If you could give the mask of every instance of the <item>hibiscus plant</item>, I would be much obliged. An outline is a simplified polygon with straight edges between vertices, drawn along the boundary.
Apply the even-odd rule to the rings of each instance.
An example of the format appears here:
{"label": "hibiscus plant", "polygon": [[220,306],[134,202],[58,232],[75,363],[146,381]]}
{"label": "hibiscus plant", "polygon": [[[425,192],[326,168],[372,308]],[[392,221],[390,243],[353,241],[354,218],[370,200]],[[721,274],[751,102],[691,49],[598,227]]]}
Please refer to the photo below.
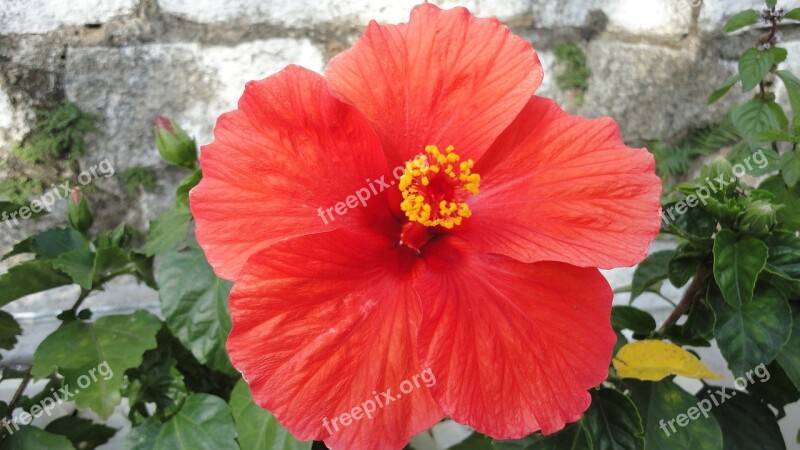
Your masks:
{"label": "hibiscus plant", "polygon": [[[529,449],[786,449],[778,422],[800,395],[800,78],[780,66],[790,56],[779,44],[781,23],[800,20],[800,9],[787,11],[768,0],[765,9],[741,12],[725,24],[726,33],[762,23],[764,34],[739,58],[738,71],[708,102],[728,100],[730,107],[716,133],[716,158],[699,163],[697,176],[663,183],[655,169],[665,155],[627,147],[614,120],[572,117],[551,100],[534,95],[544,73],[534,48],[495,19],[478,19],[463,8],[444,10],[428,3],[414,7],[408,24],[370,25],[353,47],[332,59],[323,75],[294,66],[245,87],[238,109],[219,117],[213,143],[200,149],[178,125],[160,116],[156,121],[156,144],[165,161],[187,172],[171,209],[158,216],[143,233],[123,223],[112,230],[96,231],[88,195],[76,189],[66,198],[69,226],[50,229],[23,240],[3,257],[21,260],[0,277],[0,307],[39,292],[72,285],[76,303],[57,317],[60,324],[36,349],[31,364],[5,364],[0,380],[20,383],[14,398],[0,400],[0,449],[94,449],[119,432],[108,418],[122,410],[131,424],[122,448],[235,450],[324,449],[349,450],[431,448],[431,429],[448,420],[464,425],[465,439],[452,450]],[[132,277],[159,292],[160,310],[96,316],[86,302],[118,277]],[[0,310],[0,348],[13,349],[22,330],[14,316]],[[613,291],[600,270],[636,266],[631,286]],[[668,301],[674,309],[661,323],[639,306],[648,298]],[[50,417],[67,402],[76,406],[73,414]],[[789,112],[776,99],[777,87],[788,98]],[[0,211],[13,212],[20,206],[0,201]],[[649,251],[656,235],[667,250]],[[739,101],[730,91],[740,85]]]}

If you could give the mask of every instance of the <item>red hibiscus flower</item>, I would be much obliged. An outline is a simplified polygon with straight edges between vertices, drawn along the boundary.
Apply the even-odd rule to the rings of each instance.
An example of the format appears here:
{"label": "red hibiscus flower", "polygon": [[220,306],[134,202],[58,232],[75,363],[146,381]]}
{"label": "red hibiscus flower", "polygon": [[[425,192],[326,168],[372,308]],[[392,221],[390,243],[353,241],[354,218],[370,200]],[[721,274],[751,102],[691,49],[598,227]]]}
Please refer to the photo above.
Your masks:
{"label": "red hibiscus flower", "polygon": [[571,117],[550,100],[533,95],[544,74],[533,47],[495,19],[476,19],[463,7],[445,11],[426,3],[413,9],[408,24],[382,25],[372,22],[355,46],[331,60],[324,77],[294,65],[264,80],[248,83],[237,110],[223,115],[217,123],[214,142],[202,149],[203,180],[190,196],[198,238],[218,275],[236,282],[229,303],[234,327],[227,343],[230,357],[252,388],[255,399],[301,440],[323,440],[333,449],[398,449],[446,416],[496,438],[519,438],[537,430],[549,434],[578,419],[591,402],[587,390],[605,380],[615,338],[610,325],[611,291],[598,269],[639,263],[658,230],[660,185],[650,153],[625,147],[614,120]]}

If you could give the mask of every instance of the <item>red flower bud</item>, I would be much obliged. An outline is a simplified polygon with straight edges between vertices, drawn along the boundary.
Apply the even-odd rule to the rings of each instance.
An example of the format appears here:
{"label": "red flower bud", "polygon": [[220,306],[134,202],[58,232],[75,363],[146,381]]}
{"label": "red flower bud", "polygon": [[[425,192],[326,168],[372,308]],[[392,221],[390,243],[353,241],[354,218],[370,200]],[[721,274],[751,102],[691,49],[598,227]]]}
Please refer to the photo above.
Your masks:
{"label": "red flower bud", "polygon": [[159,115],[156,117],[155,132],[157,147],[159,152],[164,159],[171,164],[178,166],[190,168],[194,167],[197,160],[197,146],[195,141],[182,129],[169,119]]}
{"label": "red flower bud", "polygon": [[86,233],[91,227],[93,223],[93,214],[87,200],[82,194],[80,188],[76,187],[72,190],[70,198],[67,203],[68,220],[71,227],[82,233]]}

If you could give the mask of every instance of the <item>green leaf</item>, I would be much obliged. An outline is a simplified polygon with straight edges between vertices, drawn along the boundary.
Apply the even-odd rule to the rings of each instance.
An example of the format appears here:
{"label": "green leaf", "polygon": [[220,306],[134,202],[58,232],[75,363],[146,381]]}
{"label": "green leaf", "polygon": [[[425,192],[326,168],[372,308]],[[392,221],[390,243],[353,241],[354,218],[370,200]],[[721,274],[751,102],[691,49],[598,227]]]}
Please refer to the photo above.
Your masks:
{"label": "green leaf", "polygon": [[196,242],[192,241],[182,249],[172,251],[164,255],[157,275],[162,312],[171,331],[193,354],[202,363],[207,363],[212,367],[227,373],[234,373],[226,352],[225,344],[232,325],[227,307],[227,302],[232,284],[217,277],[206,260],[203,252]]}
{"label": "green leaf", "polygon": [[656,143],[650,146],[649,150],[654,156],[656,163],[656,171],[659,176],[663,178],[684,173],[692,167],[694,156],[690,147],[686,146],[666,146]]}
{"label": "green leaf", "polygon": [[58,269],[69,275],[75,282],[85,289],[89,290],[117,276],[128,274],[137,275],[141,278],[146,278],[139,263],[144,263],[145,259],[139,260],[132,259],[134,255],[132,251],[118,247],[98,247],[96,254],[84,249],[80,249],[64,254],[53,260],[53,265]]}
{"label": "green leaf", "polygon": [[[739,164],[748,175],[755,177],[768,174],[777,171],[780,167],[780,158],[777,152],[770,148],[761,147],[755,153],[752,147],[753,143],[760,138],[756,137],[749,142],[742,142],[732,148],[727,157],[732,164]],[[741,203],[735,199],[729,199],[727,200],[737,206]],[[758,153],[760,162],[756,164],[753,157]],[[760,136],[763,133],[759,132],[756,136]]]}
{"label": "green leaf", "polygon": [[772,288],[762,288],[757,290],[753,300],[742,304],[740,308],[731,306],[717,295],[710,296],[711,306],[716,316],[715,332],[718,345],[731,370],[738,377],[762,363],[769,363],[778,355],[790,336],[792,325],[792,312],[788,303],[779,292]]}
{"label": "green leaf", "polygon": [[732,32],[737,30],[757,23],[761,16],[760,12],[753,10],[747,10],[730,17],[722,29],[723,32]]}
{"label": "green leaf", "polygon": [[758,200],[770,203],[773,203],[777,200],[774,194],[766,190],[757,188],[750,190],[750,197],[752,201]]}
{"label": "green leaf", "polygon": [[796,118],[800,115],[800,78],[799,78],[791,72],[784,70],[779,70],[774,73],[775,75],[782,80],[786,88],[792,110]]}
{"label": "green leaf", "polygon": [[12,315],[4,311],[0,310],[0,349],[10,350],[17,344],[17,338],[22,332],[21,328],[19,324]]}
{"label": "green leaf", "polygon": [[[53,393],[56,392],[64,386],[61,379],[56,376],[49,378],[44,387],[40,389],[38,393],[29,396],[24,395],[18,403],[18,407],[29,413],[35,405],[41,405],[43,401],[47,398],[53,399]],[[21,378],[22,374],[19,375]]]}
{"label": "green leaf", "polygon": [[[715,390],[700,391],[697,396],[701,399],[699,406],[705,410],[710,409],[722,429],[723,435],[723,450],[785,450],[786,448],[775,416],[769,408],[757,399],[741,391],[730,391],[724,395]],[[731,396],[720,403],[719,398],[725,395]]]}
{"label": "green leaf", "polygon": [[187,209],[189,205],[189,192],[196,186],[197,186],[202,179],[202,169],[196,169],[193,173],[183,180],[176,191],[176,206],[184,205]]}
{"label": "green leaf", "polygon": [[150,223],[150,228],[147,235],[146,242],[140,251],[144,254],[150,256],[163,253],[173,248],[185,238],[192,219],[188,206],[176,206],[176,207],[163,213]]}
{"label": "green leaf", "polygon": [[768,264],[762,276],[763,282],[772,286],[780,291],[785,298],[790,299],[800,299],[800,281],[792,278],[769,264]]}
{"label": "green leaf", "polygon": [[[713,336],[715,324],[715,317],[713,312],[707,303],[707,299],[697,299],[694,303],[689,313],[686,321],[680,329],[682,338],[686,340],[702,339],[711,340]],[[670,339],[677,343],[677,339],[671,337]]]}
{"label": "green leaf", "polygon": [[11,202],[2,200],[0,200],[0,213],[6,212],[5,213],[9,214],[20,209],[24,205]]}
{"label": "green leaf", "polygon": [[69,285],[73,283],[71,278],[56,270],[50,262],[42,260],[33,260],[24,262],[13,267],[6,273],[0,276],[0,307],[1,307],[19,298],[35,293],[44,291],[58,287]]}
{"label": "green leaf", "polygon": [[528,450],[594,450],[593,438],[585,424],[583,419],[579,421],[568,425],[565,428],[555,433],[546,436],[538,435],[534,436],[534,443],[525,449]]}
{"label": "green leaf", "polygon": [[738,131],[751,143],[758,143],[757,136],[759,132],[780,128],[778,118],[768,104],[758,100],[753,100],[736,107],[731,113],[731,120]]}
{"label": "green leaf", "polygon": [[208,394],[193,394],[186,401],[182,409],[166,423],[162,423],[155,419],[150,418],[142,425],[133,429],[123,445],[123,450],[240,450],[236,440],[237,435],[230,408],[222,399]]}
{"label": "green leaf", "polygon": [[644,450],[644,431],[641,418],[633,402],[626,396],[620,392],[613,389],[602,388],[592,393],[592,404],[585,414],[583,421],[593,439],[595,448],[599,450]]}
{"label": "green leaf", "polygon": [[176,367],[183,377],[186,388],[191,392],[215,392],[227,398],[233,387],[231,376],[212,369],[206,365],[201,364],[192,354],[171,332],[165,324],[158,333],[156,337],[158,344],[157,350],[162,354],[161,358],[174,358],[177,362]]}
{"label": "green leaf", "polygon": [[28,253],[33,253],[38,258],[53,258],[65,253],[78,249],[86,249],[88,248],[85,238],[79,233],[73,229],[53,228],[28,238],[16,244],[2,259],[6,259],[12,256]]}
{"label": "green leaf", "polygon": [[774,59],[775,65],[785,61],[788,56],[788,52],[785,48],[775,47],[770,47],[767,51],[771,53]]}
{"label": "green leaf", "polygon": [[748,48],[741,56],[738,63],[739,72],[742,82],[743,92],[747,92],[758,86],[770,70],[775,62],[773,54],[765,50],[758,50],[754,48]]}
{"label": "green leaf", "polygon": [[664,250],[653,253],[638,265],[634,273],[632,283],[631,300],[636,298],[652,286],[668,278],[668,263],[674,254],[674,250]]}
{"label": "green leaf", "polygon": [[634,380],[625,380],[631,391],[631,397],[643,420],[645,436],[645,449],[650,450],[670,450],[681,449],[704,450],[721,450],[723,445],[722,431],[713,415],[706,418],[701,415],[690,421],[686,411],[697,406],[697,399],[680,388],[669,379],[656,382],[645,382]]}
{"label": "green leaf", "polygon": [[54,267],[70,276],[75,283],[80,285],[84,290],[90,290],[93,285],[95,255],[87,249],[80,248],[63,254],[56,258],[52,263]]}
{"label": "green leaf", "polygon": [[783,205],[783,207],[777,211],[777,216],[780,228],[795,230],[800,229],[800,184],[796,185],[792,188],[787,187],[780,176],[775,176],[763,181],[759,188],[770,192],[775,195],[775,203]]}
{"label": "green leaf", "polygon": [[[155,417],[148,417],[140,424],[133,426],[130,432],[126,437],[119,450],[143,450],[147,449],[156,450],[167,450],[166,446],[159,447],[157,442],[160,438],[160,434],[166,430],[167,424]],[[148,410],[144,410],[142,413],[146,414]],[[175,433],[172,430],[170,434]],[[190,434],[193,430],[188,431]]]}
{"label": "green leaf", "polygon": [[668,265],[669,281],[673,286],[680,287],[684,286],[692,277],[696,272],[699,265],[699,260],[692,258],[673,258]]}
{"label": "green leaf", "polygon": [[707,204],[702,207],[707,211],[718,221],[723,223],[735,220],[745,207],[740,202],[732,198],[728,198],[721,201],[713,197],[710,197],[706,199]]}
{"label": "green leaf", "polygon": [[19,430],[14,432],[12,435],[0,441],[0,450],[76,450],[66,437],[53,434],[32,426],[21,426]]}
{"label": "green leaf", "polygon": [[784,128],[788,128],[789,121],[785,112],[781,105],[774,101],[771,101],[767,103],[768,106],[775,116],[778,122],[779,127],[783,129]]}
{"label": "green leaf", "polygon": [[800,400],[800,392],[788,377],[784,370],[776,360],[766,366],[769,375],[768,379],[759,380],[760,382],[747,385],[748,392],[773,407],[778,411],[778,418],[784,417],[785,413],[784,409],[786,405],[790,405]]}
{"label": "green leaf", "polygon": [[105,277],[109,277],[116,274],[129,272],[133,268],[129,266],[130,260],[130,251],[119,247],[110,247],[98,249],[95,260],[95,279],[99,280]]}
{"label": "green leaf", "polygon": [[788,132],[781,130],[768,130],[757,133],[756,138],[762,141],[767,142],[786,142],[791,141],[792,137]]}
{"label": "green leaf", "polygon": [[800,389],[800,308],[795,308],[791,335],[789,340],[778,355],[776,359],[783,369],[788,377],[799,391]]}
{"label": "green leaf", "polygon": [[790,188],[794,187],[800,180],[800,154],[796,152],[788,152],[781,155],[781,175],[786,185]]}
{"label": "green leaf", "polygon": [[[480,433],[473,433],[461,442],[448,448],[448,450],[496,450],[493,440],[489,437]],[[241,436],[240,438],[240,444],[241,442]]]}
{"label": "green leaf", "polygon": [[[717,223],[711,215],[706,210],[701,207],[691,208],[683,214],[673,215],[678,211],[674,211],[676,203],[664,204],[664,214],[668,216],[670,221],[675,220],[667,226],[669,232],[674,233],[691,241],[710,241],[710,237],[716,232]],[[677,234],[674,228],[678,229]]]}
{"label": "green leaf", "polygon": [[95,239],[95,245],[97,249],[112,248],[122,248],[127,249],[129,248],[134,236],[134,232],[127,224],[123,223],[113,230],[102,233]]}
{"label": "green leaf", "polygon": [[250,390],[245,380],[239,380],[231,395],[230,404],[238,434],[238,440],[241,447],[250,450],[310,450],[312,442],[299,442],[282,426],[278,422],[272,414],[255,404]]}
{"label": "green leaf", "polygon": [[529,436],[520,439],[508,440],[495,440],[493,443],[494,446],[492,450],[528,450],[535,441]]}
{"label": "green leaf", "polygon": [[794,232],[780,231],[774,231],[771,235],[764,239],[769,248],[769,257],[767,261],[767,265],[771,270],[776,271],[790,278],[800,280],[800,237],[797,237]]}
{"label": "green leaf", "polygon": [[722,230],[717,235],[714,242],[714,263],[713,267],[714,277],[726,301],[733,307],[739,307],[743,304],[751,301],[757,277],[765,267],[768,255],[768,248],[761,240],[752,237],[738,240],[736,234],[729,230]]}
{"label": "green leaf", "polygon": [[691,243],[681,245],[677,248],[673,257],[668,264],[668,274],[670,283],[677,287],[683,286],[695,275],[700,264],[701,259],[703,259],[707,256],[707,252],[700,247]]}
{"label": "green leaf", "polygon": [[169,348],[163,348],[160,342],[159,347],[145,352],[143,356],[143,362],[139,367],[125,371],[129,382],[124,393],[131,405],[129,416],[131,422],[137,425],[143,420],[147,418],[138,412],[143,409],[147,410],[148,402],[156,405],[155,416],[163,420],[174,415],[182,406],[188,394],[183,375],[177,369],[177,359],[173,357]]}
{"label": "green leaf", "polygon": [[787,12],[784,17],[786,19],[800,21],[800,8],[796,8]]}
{"label": "green leaf", "polygon": [[75,416],[67,416],[55,420],[49,424],[45,429],[47,432],[63,436],[70,440],[75,448],[83,450],[91,450],[106,443],[116,434],[117,430],[101,424],[96,424],[91,420]]}
{"label": "green leaf", "polygon": [[655,330],[656,326],[655,319],[648,313],[637,308],[629,306],[614,306],[612,309],[611,318],[612,326],[617,330],[630,329],[636,333],[647,334]]}
{"label": "green leaf", "polygon": [[141,365],[143,352],[156,346],[156,334],[161,326],[160,320],[148,312],[138,310],[135,314],[102,317],[93,323],[75,321],[66,323],[46,338],[35,352],[32,373],[37,379],[46,377],[56,371],[65,377],[65,384],[75,391],[75,402],[79,408],[90,408],[102,417],[107,418],[118,404],[121,398],[120,390],[123,384],[125,370]]}
{"label": "green leaf", "polygon": [[777,0],[766,0],[766,4],[768,9],[770,9],[775,8],[777,4]]}
{"label": "green leaf", "polygon": [[129,254],[134,275],[141,281],[154,290],[158,290],[158,288],[154,273],[154,263],[155,257],[145,255],[134,251]]}
{"label": "green leaf", "polygon": [[708,103],[711,104],[715,103],[719,100],[726,94],[730,91],[730,90],[736,83],[740,81],[740,75],[737,73],[732,76],[718,89],[711,94],[708,99]]}

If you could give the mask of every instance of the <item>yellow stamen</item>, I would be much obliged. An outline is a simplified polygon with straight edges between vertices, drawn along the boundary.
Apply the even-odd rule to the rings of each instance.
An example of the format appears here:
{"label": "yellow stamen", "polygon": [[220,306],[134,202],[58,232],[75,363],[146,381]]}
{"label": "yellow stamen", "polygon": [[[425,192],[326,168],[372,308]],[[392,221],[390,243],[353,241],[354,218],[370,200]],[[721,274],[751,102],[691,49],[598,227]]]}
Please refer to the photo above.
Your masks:
{"label": "yellow stamen", "polygon": [[[443,153],[434,145],[425,146],[426,151],[407,163],[405,173],[398,182],[403,198],[401,208],[409,219],[430,227],[439,226],[449,229],[461,224],[463,219],[472,215],[469,205],[464,200],[470,196],[479,194],[480,175],[470,172],[475,165],[471,159],[462,161],[452,145],[447,147]],[[442,187],[443,183],[450,189],[447,195],[453,198],[443,198],[445,194],[436,190],[433,185]]]}

